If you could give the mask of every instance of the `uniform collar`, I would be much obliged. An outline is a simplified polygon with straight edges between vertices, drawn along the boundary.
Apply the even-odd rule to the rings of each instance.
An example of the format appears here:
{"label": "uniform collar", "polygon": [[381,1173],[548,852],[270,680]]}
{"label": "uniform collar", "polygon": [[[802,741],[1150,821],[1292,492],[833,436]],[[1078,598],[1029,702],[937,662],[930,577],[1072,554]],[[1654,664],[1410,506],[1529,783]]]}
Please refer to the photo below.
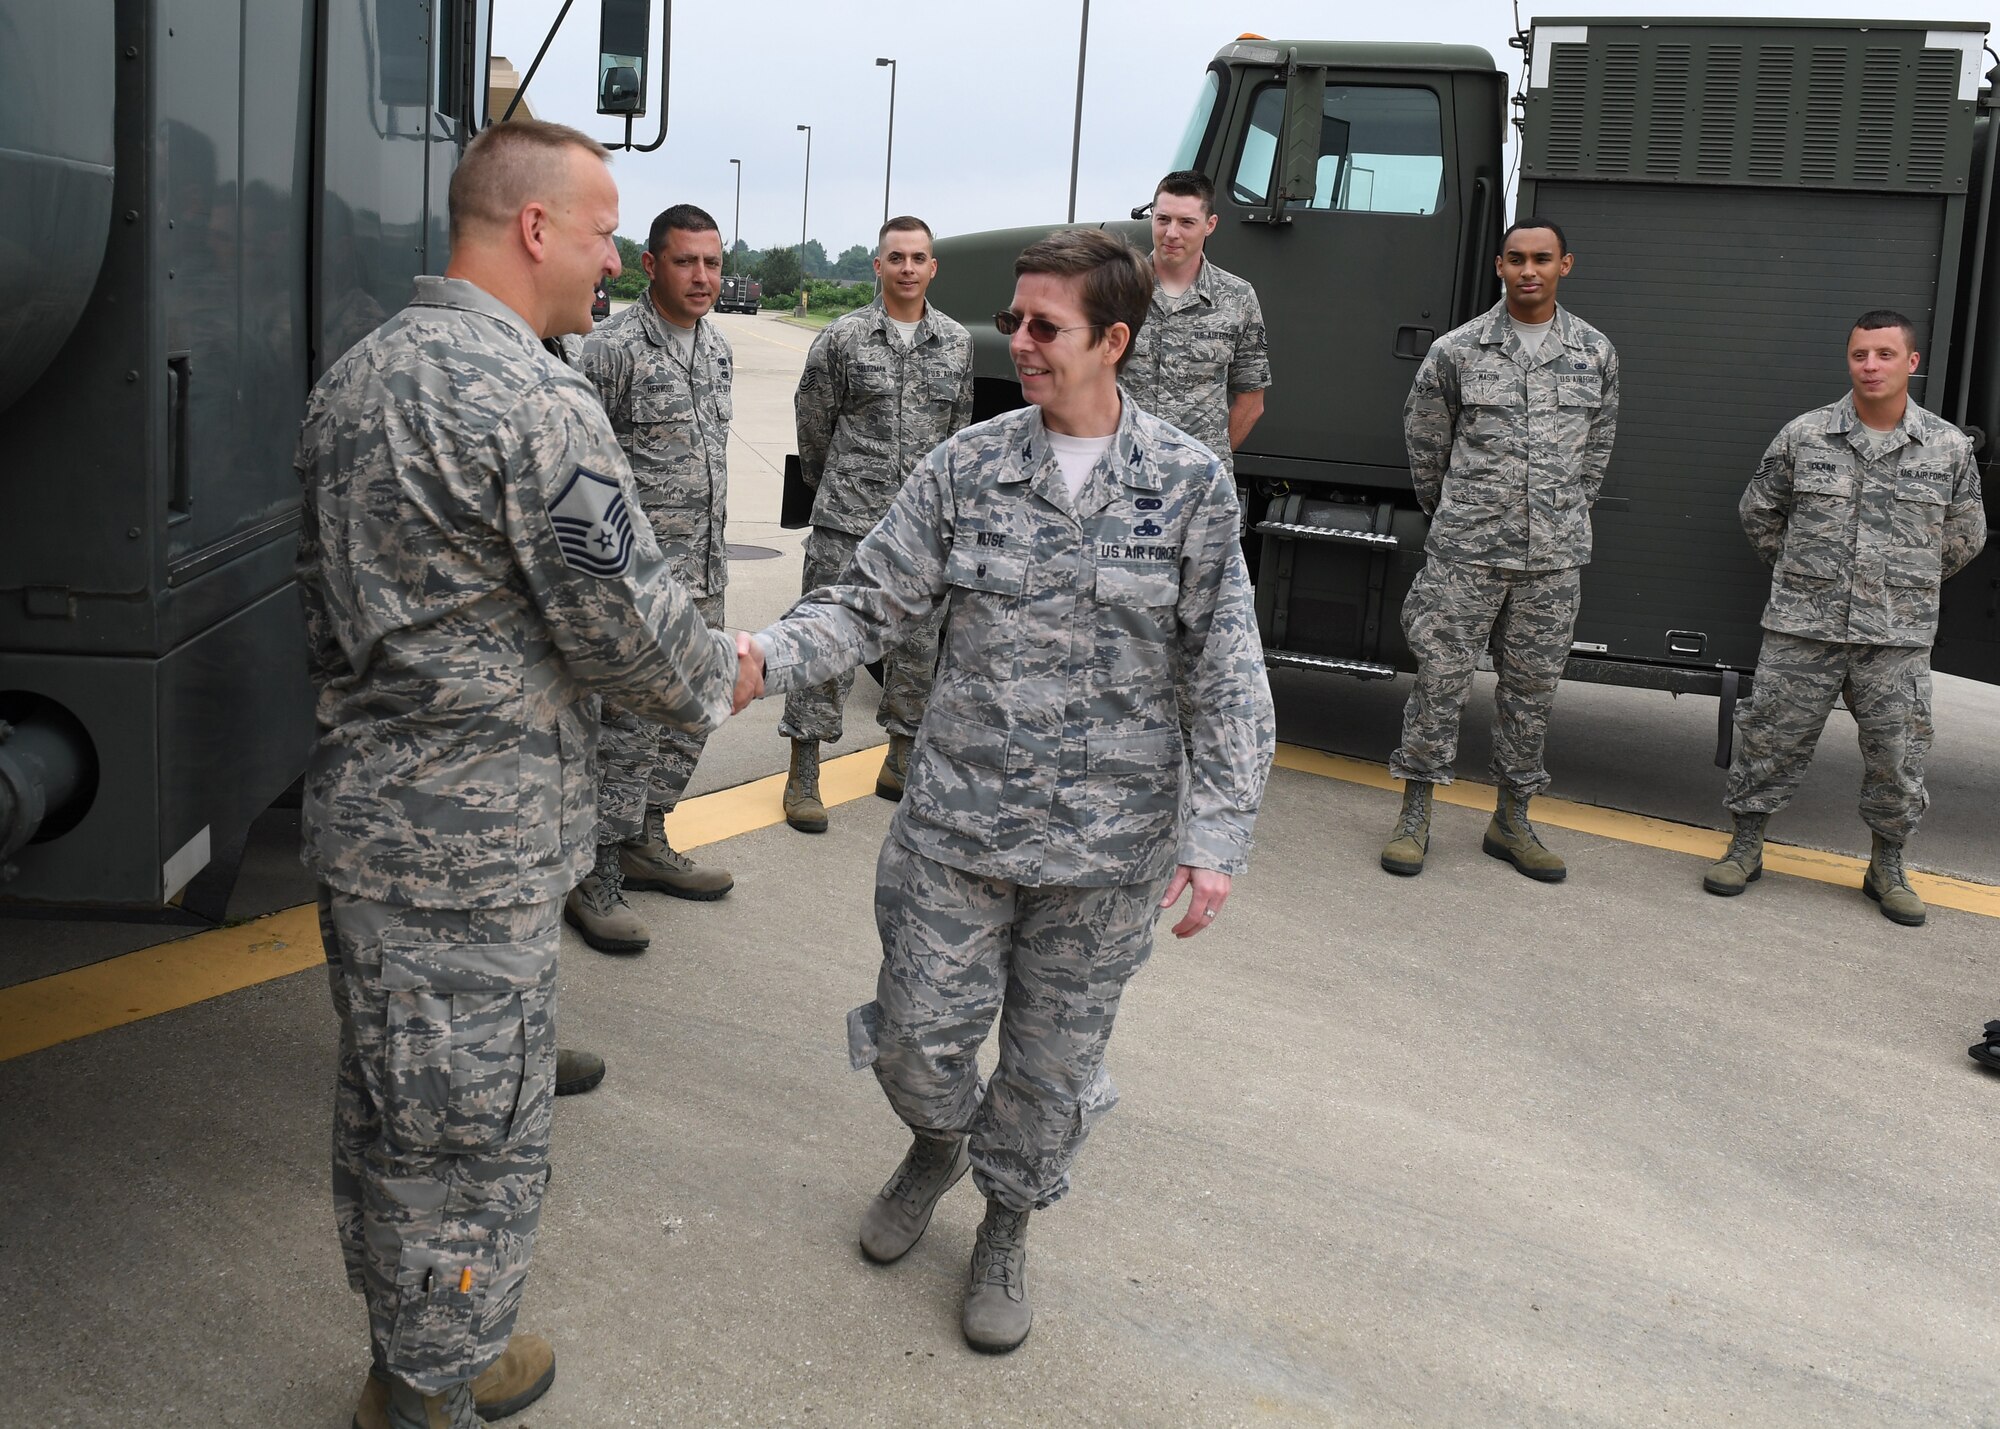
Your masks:
{"label": "uniform collar", "polygon": [[[872,311],[872,330],[880,335],[886,343],[894,340],[890,337],[891,319],[887,313],[885,303],[879,291],[868,306]],[[931,321],[933,311],[926,297],[923,311],[911,336],[911,349],[923,344],[935,331]]]}
{"label": "uniform collar", "polygon": [[492,318],[515,331],[536,348],[542,348],[543,340],[523,316],[493,295],[469,280],[421,274],[415,280],[410,305],[448,308],[471,312]]}
{"label": "uniform collar", "polygon": [[1905,411],[1895,427],[1884,433],[1877,433],[1862,423],[1854,406],[1851,390],[1834,405],[1838,429],[1852,440],[1860,435],[1879,436],[1899,434],[1905,442],[1921,444],[1925,441],[1929,425],[1929,414],[1912,399],[1906,401]]}
{"label": "uniform collar", "polygon": [[1189,305],[1192,300],[1197,299],[1210,306],[1214,306],[1214,286],[1211,280],[1212,264],[1204,252],[1198,267],[1196,276],[1189,288],[1177,297],[1170,298],[1155,280],[1154,300],[1164,311],[1169,302],[1176,305],[1176,311]]}
{"label": "uniform collar", "polygon": [[1007,464],[996,478],[1002,482],[1030,482],[1030,490],[1063,512],[1084,520],[1109,505],[1119,486],[1159,492],[1164,484],[1159,447],[1137,423],[1138,406],[1121,387],[1121,413],[1109,450],[1094,468],[1073,501],[1053,456],[1040,408],[1031,408],[1019,440],[1020,461]]}
{"label": "uniform collar", "polygon": [[[647,341],[654,347],[671,350],[671,330],[675,327],[660,314],[647,289],[633,305],[639,314],[638,323]],[[699,348],[707,318],[700,318],[691,331],[695,348]]]}
{"label": "uniform collar", "polygon": [[1504,295],[1486,317],[1479,339],[1482,345],[1503,347],[1511,354],[1517,354],[1524,365],[1539,366],[1558,357],[1564,349],[1582,351],[1588,346],[1579,330],[1579,322],[1560,304],[1556,306],[1553,324],[1544,340],[1539,357],[1530,361],[1514,330]]}

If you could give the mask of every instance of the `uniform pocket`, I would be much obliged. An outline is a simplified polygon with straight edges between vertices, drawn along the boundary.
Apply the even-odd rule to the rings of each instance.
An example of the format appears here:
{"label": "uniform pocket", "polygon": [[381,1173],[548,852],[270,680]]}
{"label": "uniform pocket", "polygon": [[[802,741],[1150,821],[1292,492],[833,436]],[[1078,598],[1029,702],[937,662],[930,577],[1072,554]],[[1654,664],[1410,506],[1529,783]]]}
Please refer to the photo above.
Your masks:
{"label": "uniform pocket", "polygon": [[1884,579],[1890,623],[1900,632],[1927,636],[1937,622],[1939,610],[1940,563],[1936,550],[1891,550],[1885,560]]}
{"label": "uniform pocket", "polygon": [[1599,408],[1602,404],[1602,379],[1600,374],[1595,372],[1557,374],[1557,398],[1559,406],[1573,408]]}
{"label": "uniform pocket", "polygon": [[666,469],[685,465],[693,451],[694,414],[690,406],[675,395],[635,393],[630,400],[630,454],[636,482],[643,488],[660,486],[666,480]]}
{"label": "uniform pocket", "polygon": [[497,1151],[533,1129],[537,1117],[545,1120],[553,1091],[555,954],[545,943],[440,943],[391,937],[383,941],[381,979],[386,998],[383,1122],[388,1137],[405,1150],[465,1153]]}
{"label": "uniform pocket", "polygon": [[954,546],[946,558],[943,576],[951,591],[947,643],[947,664],[969,675],[994,682],[1014,679],[1014,632],[1026,582],[1027,561],[1025,552],[963,544]]}
{"label": "uniform pocket", "polygon": [[1141,566],[1099,565],[1095,580],[1096,599],[1101,604],[1125,607],[1153,608],[1175,605],[1179,599],[1180,577],[1178,562],[1161,562],[1156,565]]}

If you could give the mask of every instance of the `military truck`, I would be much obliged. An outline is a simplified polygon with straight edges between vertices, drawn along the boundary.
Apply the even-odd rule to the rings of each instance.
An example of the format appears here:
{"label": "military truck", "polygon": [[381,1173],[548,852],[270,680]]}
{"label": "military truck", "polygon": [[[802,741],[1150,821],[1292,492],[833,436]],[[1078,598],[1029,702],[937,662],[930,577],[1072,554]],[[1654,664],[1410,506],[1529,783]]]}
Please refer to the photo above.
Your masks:
{"label": "military truck", "polygon": [[[1561,300],[1610,336],[1622,355],[1622,410],[1616,450],[1599,505],[1568,677],[1720,696],[1717,759],[1726,763],[1731,709],[1754,667],[1769,576],[1741,533],[1735,505],[1765,446],[1786,420],[1845,392],[1844,342],[1854,316],[1877,305],[1900,308],[1917,322],[1924,359],[1912,396],[1974,433],[1990,512],[2000,503],[1988,433],[2000,428],[2000,272],[1992,272],[1995,92],[1980,82],[1985,25],[1896,22],[1538,19],[1524,36],[1518,212],[1562,223],[1580,259]],[[1428,531],[1408,476],[1400,413],[1417,365],[1434,339],[1499,300],[1492,260],[1502,226],[1507,85],[1486,51],[1458,45],[1275,42],[1246,36],[1215,54],[1179,144],[1160,170],[1198,169],[1214,180],[1220,221],[1206,251],[1261,292],[1275,377],[1263,418],[1236,456],[1262,635],[1270,664],[1375,679],[1414,669],[1399,615]],[[1936,669],[2000,682],[2000,549],[1992,549],[1945,587]],[[1012,259],[1040,227],[942,239],[935,298],[947,312],[984,316],[1010,301]],[[981,417],[1021,403],[1003,338],[975,323],[977,401]],[[1142,207],[1109,227],[1148,248]]]}
{"label": "military truck", "polygon": [[489,5],[471,0],[0,0],[0,383],[0,906],[156,913],[170,900],[217,917],[250,822],[298,778],[313,732],[294,568],[301,499],[291,457],[307,392],[325,366],[407,300],[412,277],[445,261],[447,186],[485,79]]}
{"label": "military truck", "polygon": [[721,290],[715,306],[720,311],[755,315],[761,308],[761,283],[745,275],[728,275],[722,278]]}

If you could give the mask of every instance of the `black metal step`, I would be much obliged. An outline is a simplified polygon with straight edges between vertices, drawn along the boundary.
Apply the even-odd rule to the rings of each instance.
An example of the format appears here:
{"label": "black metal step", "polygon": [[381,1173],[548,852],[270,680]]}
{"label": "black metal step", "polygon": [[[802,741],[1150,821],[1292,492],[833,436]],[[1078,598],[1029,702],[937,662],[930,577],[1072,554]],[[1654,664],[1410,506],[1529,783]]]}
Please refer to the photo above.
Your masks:
{"label": "black metal step", "polygon": [[1377,662],[1268,648],[1264,652],[1267,664],[1287,666],[1341,674],[1363,679],[1391,679],[1398,673],[1393,666]]}
{"label": "black metal step", "polygon": [[1272,535],[1281,539],[1330,541],[1393,549],[1401,544],[1392,534],[1267,520],[1258,524],[1254,529],[1260,534]]}

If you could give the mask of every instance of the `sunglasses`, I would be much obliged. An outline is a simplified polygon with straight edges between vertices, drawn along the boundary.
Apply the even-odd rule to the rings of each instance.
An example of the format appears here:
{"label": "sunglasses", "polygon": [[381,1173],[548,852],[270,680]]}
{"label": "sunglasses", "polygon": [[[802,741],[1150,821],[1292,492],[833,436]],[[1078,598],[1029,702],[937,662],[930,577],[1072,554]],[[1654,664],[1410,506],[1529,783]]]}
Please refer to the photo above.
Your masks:
{"label": "sunglasses", "polygon": [[1023,328],[1034,342],[1044,345],[1052,343],[1064,332],[1082,330],[1095,330],[1099,325],[1089,324],[1066,328],[1059,327],[1045,318],[1024,319],[1011,310],[1003,310],[994,314],[993,321],[997,330],[1001,335],[1010,337]]}

